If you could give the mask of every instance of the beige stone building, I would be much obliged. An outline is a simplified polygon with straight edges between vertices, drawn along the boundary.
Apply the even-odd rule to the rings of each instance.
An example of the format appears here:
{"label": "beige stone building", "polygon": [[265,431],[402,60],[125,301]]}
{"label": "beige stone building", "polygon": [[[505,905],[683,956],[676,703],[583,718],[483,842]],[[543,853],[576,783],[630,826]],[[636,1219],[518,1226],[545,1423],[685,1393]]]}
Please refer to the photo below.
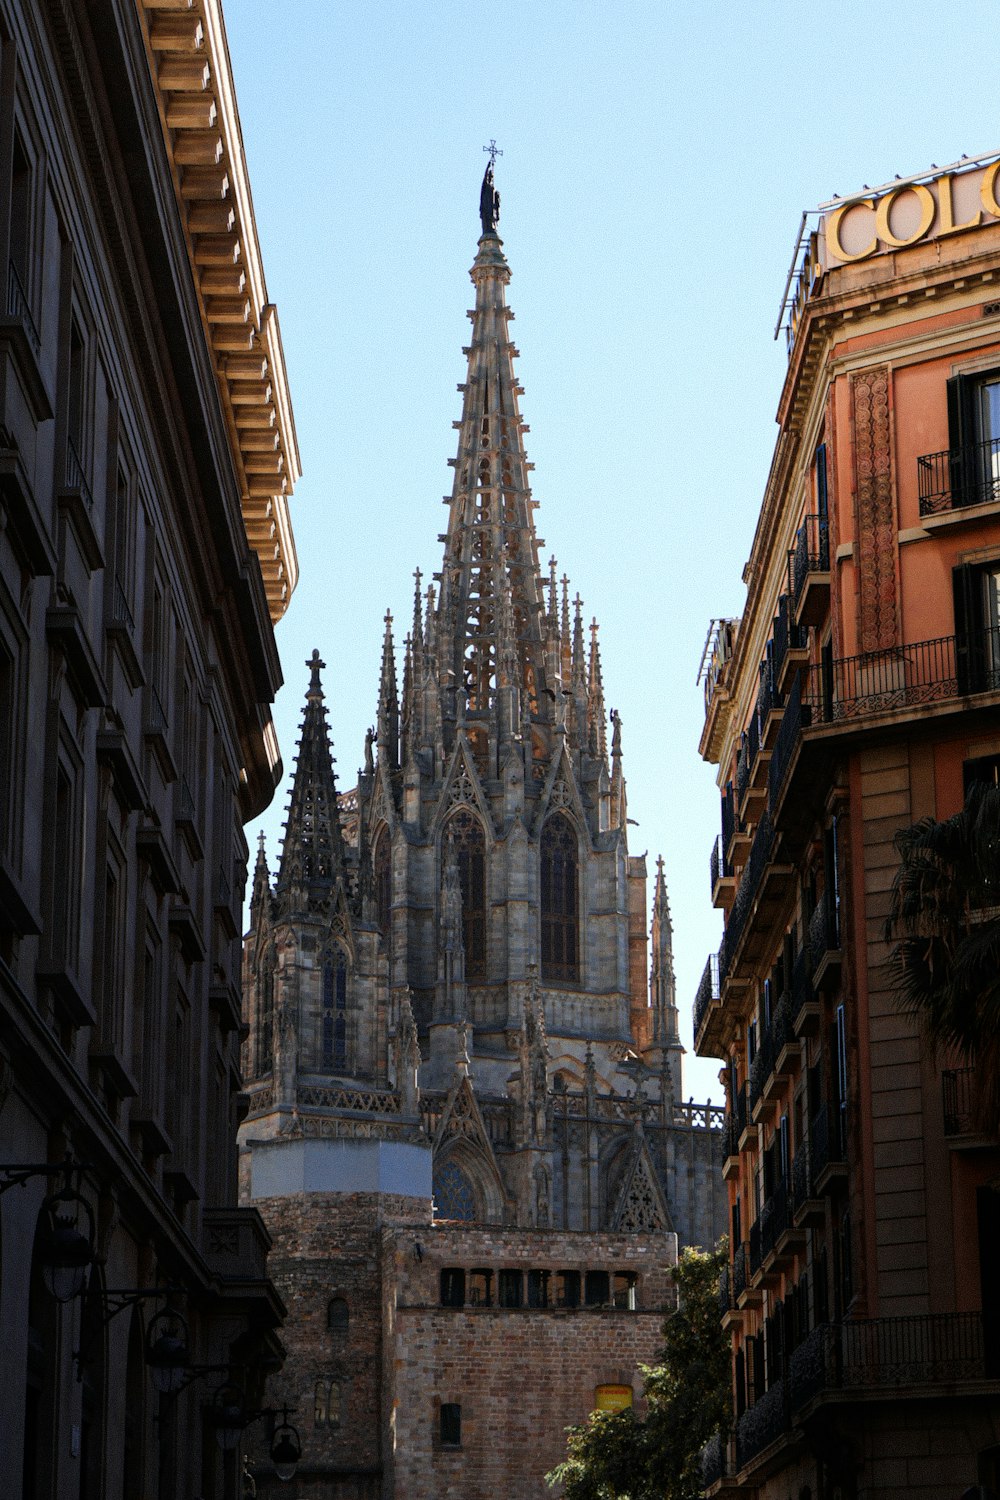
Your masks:
{"label": "beige stone building", "polygon": [[[714,1110],[684,1100],[663,865],[656,876],[649,961],[645,857],[629,853],[621,720],[606,711],[596,621],[586,638],[581,602],[539,557],[505,292],[510,274],[497,233],[491,170],[482,184],[483,231],[471,273],[476,299],[441,571],[424,593],[419,576],[398,688],[392,619],[387,616],[377,715],[357,787],[336,795],[319,658],[314,654],[283,847],[273,883],[260,849],[243,968],[250,1030],[244,1061],[251,1107],[243,1131],[243,1200],[259,1207],[276,1238],[274,1272],[292,1311],[287,1336],[305,1422],[302,1493],[318,1496],[545,1494],[542,1475],[562,1455],[564,1426],[587,1417],[599,1386],[639,1387],[638,1362],[654,1357],[676,1243],[712,1243],[723,1228],[720,1139]],[[532,1441],[512,1440],[528,1424]]]}
{"label": "beige stone building", "polygon": [[[235,1500],[237,1454],[220,1450],[206,1407],[223,1379],[239,1382],[251,1407],[280,1356],[281,1303],[266,1277],[267,1234],[258,1213],[236,1205],[236,1126],[244,1105],[240,1067],[240,921],[248,851],[241,826],[269,803],[282,772],[269,707],[281,680],[273,632],[297,578],[287,503],[298,461],[276,316],[264,284],[219,0],[147,5],[129,0],[1,0],[0,18],[0,704],[0,1490],[19,1500]],[[211,1370],[166,1395],[183,1356]]]}

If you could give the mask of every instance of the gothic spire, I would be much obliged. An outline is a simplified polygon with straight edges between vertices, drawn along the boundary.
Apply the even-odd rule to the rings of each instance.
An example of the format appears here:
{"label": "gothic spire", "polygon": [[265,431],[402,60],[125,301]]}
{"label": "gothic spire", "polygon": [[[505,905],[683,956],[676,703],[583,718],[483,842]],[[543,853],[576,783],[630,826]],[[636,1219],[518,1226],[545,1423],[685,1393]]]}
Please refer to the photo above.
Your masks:
{"label": "gothic spire", "polygon": [[598,624],[595,616],[591,623],[591,643],[589,663],[588,702],[588,733],[590,753],[606,761],[607,753],[605,704],[598,637]]}
{"label": "gothic spire", "polygon": [[280,906],[290,911],[326,901],[338,877],[344,873],[344,855],[332,754],[326,720],[326,707],[319,673],[326,667],[315,649],[306,665],[310,668],[310,680],[303,717],[276,888]]}
{"label": "gothic spire", "polygon": [[398,764],[399,754],[399,717],[396,674],[392,628],[392,614],[387,610],[385,617],[385,630],[383,647],[377,721],[377,743],[380,756],[385,755],[390,769],[394,769]]}
{"label": "gothic spire", "polygon": [[[504,301],[510,274],[492,214],[486,217],[471,275],[476,291],[463,400],[458,445],[437,608],[439,663],[442,683],[455,683],[466,710],[475,713],[489,710],[502,665],[500,659],[507,590],[513,626],[514,663],[518,688],[530,698],[534,714],[542,711],[546,673],[545,609],[526,459],[518,401],[521,393],[512,365],[517,352],[508,334],[511,314]],[[547,698],[544,712],[552,718]]]}
{"label": "gothic spire", "polygon": [[255,925],[259,914],[270,896],[270,876],[266,856],[264,832],[259,833],[257,857],[254,871],[250,906],[251,926]]}
{"label": "gothic spire", "polygon": [[657,1046],[679,1046],[679,1036],[672,949],[672,927],[663,858],[657,859],[657,871],[654,891],[651,939],[652,957],[650,984],[653,1015],[653,1043]]}

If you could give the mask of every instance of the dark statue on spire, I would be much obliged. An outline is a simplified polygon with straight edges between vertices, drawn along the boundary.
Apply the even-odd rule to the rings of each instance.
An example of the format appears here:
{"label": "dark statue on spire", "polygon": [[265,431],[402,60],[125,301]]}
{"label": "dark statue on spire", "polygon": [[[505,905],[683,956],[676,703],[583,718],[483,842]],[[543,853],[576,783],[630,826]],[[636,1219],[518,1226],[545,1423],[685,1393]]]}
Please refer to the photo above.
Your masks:
{"label": "dark statue on spire", "polygon": [[495,190],[494,183],[493,164],[492,159],[486,169],[482,184],[480,198],[480,213],[483,235],[495,232],[499,221],[500,209],[500,194]]}

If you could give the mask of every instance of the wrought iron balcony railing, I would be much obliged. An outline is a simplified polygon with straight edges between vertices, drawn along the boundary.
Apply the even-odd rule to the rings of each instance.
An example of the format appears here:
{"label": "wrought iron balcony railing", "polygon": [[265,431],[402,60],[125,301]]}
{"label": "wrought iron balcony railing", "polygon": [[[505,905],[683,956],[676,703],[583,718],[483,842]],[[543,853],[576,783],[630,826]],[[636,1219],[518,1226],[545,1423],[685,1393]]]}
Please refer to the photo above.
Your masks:
{"label": "wrought iron balcony railing", "polygon": [[796,535],[795,546],[789,555],[790,571],[790,591],[793,601],[797,606],[810,573],[829,571],[829,530],[827,516],[810,515],[805,517]]}
{"label": "wrought iron balcony railing", "polygon": [[806,1146],[800,1146],[796,1152],[792,1164],[792,1198],[794,1210],[798,1211],[811,1198],[812,1190],[810,1168],[810,1155]]}
{"label": "wrought iron balcony railing", "polygon": [[747,1247],[745,1243],[741,1243],[736,1248],[733,1259],[732,1276],[733,1294],[736,1299],[746,1291],[748,1279],[748,1262]]}
{"label": "wrought iron balcony railing", "polygon": [[779,1438],[789,1427],[789,1414],[784,1380],[779,1379],[751,1406],[744,1411],[738,1422],[736,1438],[737,1462],[740,1470]]}
{"label": "wrought iron balcony railing", "polygon": [[846,1164],[846,1144],[843,1112],[839,1109],[833,1110],[824,1102],[810,1124],[810,1143],[812,1178],[815,1183],[829,1166]]}
{"label": "wrought iron balcony railing", "polygon": [[807,633],[801,626],[797,625],[791,615],[789,595],[784,594],[779,597],[778,607],[773,624],[773,642],[772,659],[775,682],[781,682],[782,673],[789,650],[803,648],[807,643]]}
{"label": "wrought iron balcony railing", "polygon": [[36,355],[41,355],[41,342],[39,332],[34,320],[23,284],[14,262],[10,261],[8,267],[7,314],[21,323]]}
{"label": "wrought iron balcony railing", "polygon": [[760,818],[747,861],[738,884],[733,904],[726,923],[725,938],[729,956],[734,953],[758,891],[763,873],[771,856],[774,840],[773,826],[766,808]]}
{"label": "wrought iron balcony railing", "polygon": [[751,1278],[759,1272],[762,1261],[762,1225],[759,1218],[751,1225],[749,1233],[749,1246],[748,1263],[749,1277]]}
{"label": "wrought iron balcony railing", "polygon": [[732,864],[726,855],[723,839],[720,834],[715,840],[712,847],[710,858],[710,883],[712,892],[714,893],[721,879],[732,877],[734,872]]}
{"label": "wrought iron balcony railing", "polygon": [[710,955],[706,963],[696,996],[693,1009],[693,1020],[694,1034],[696,1038],[701,1030],[709,1005],[720,998],[719,963],[717,955]]}
{"label": "wrought iron balcony railing", "polygon": [[1000,438],[917,457],[919,508],[921,516],[937,515],[952,509],[1000,502]]}
{"label": "wrought iron balcony railing", "polygon": [[787,696],[785,708],[772,753],[772,757],[768,769],[768,804],[773,813],[777,805],[783,783],[802,732],[812,721],[811,704],[802,702],[802,679],[797,677]]}
{"label": "wrought iron balcony railing", "polygon": [[812,1002],[815,997],[811,975],[811,953],[802,948],[796,956],[792,968],[790,990],[790,1005],[793,1028],[804,1007]]}
{"label": "wrought iron balcony railing", "polygon": [[741,828],[740,820],[736,809],[734,792],[730,782],[722,799],[721,808],[722,842],[724,852],[727,858],[731,855],[734,834]]}
{"label": "wrought iron balcony railing", "polygon": [[112,622],[115,626],[124,627],[130,634],[134,632],[135,626],[134,617],[122,583],[116,578],[114,582],[112,604]]}
{"label": "wrought iron balcony railing", "polygon": [[829,898],[828,893],[824,893],[816,905],[809,922],[808,937],[811,969],[814,974],[828,953],[838,951],[840,946],[839,921],[839,913],[836,906]]}
{"label": "wrought iron balcony railing", "polygon": [[66,444],[66,457],[65,480],[67,489],[79,492],[89,513],[94,510],[94,498],[89,484],[85,475],[82,462],[75,446],[71,439],[67,437]]}
{"label": "wrought iron balcony railing", "polygon": [[767,659],[760,666],[760,682],[755,712],[755,718],[762,733],[771,712],[782,707],[782,698],[776,684],[772,659]]}
{"label": "wrought iron balcony railing", "polygon": [[946,1070],[942,1075],[942,1095],[944,1136],[951,1138],[978,1133],[976,1122],[979,1093],[976,1070],[970,1066],[958,1069]]}
{"label": "wrought iron balcony railing", "polygon": [[[985,632],[982,652],[972,652],[969,644],[948,636],[833,660],[831,673],[825,674],[812,670],[809,699],[814,722],[834,722],[944,700],[968,691],[983,691],[1000,683],[1000,670],[994,668],[991,679],[976,687],[975,656],[991,657]],[[969,686],[962,685],[963,677],[968,679]]]}
{"label": "wrought iron balcony railing", "polygon": [[734,1304],[729,1266],[724,1266],[720,1273],[718,1292],[718,1303],[720,1316],[724,1315],[733,1308]]}

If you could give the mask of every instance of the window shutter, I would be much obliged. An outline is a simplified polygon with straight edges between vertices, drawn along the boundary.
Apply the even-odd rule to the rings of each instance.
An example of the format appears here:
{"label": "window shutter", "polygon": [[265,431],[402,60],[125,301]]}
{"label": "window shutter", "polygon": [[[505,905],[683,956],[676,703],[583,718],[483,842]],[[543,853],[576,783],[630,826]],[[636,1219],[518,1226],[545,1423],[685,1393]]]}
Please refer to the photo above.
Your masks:
{"label": "window shutter", "polygon": [[970,383],[967,377],[958,376],[947,380],[947,404],[949,439],[949,459],[950,481],[953,508],[965,504],[965,491],[970,479],[974,477],[974,467],[971,461],[972,455],[968,450],[972,441],[972,430],[970,404]]}
{"label": "window shutter", "polygon": [[982,636],[981,604],[977,588],[980,581],[978,573],[971,565],[963,564],[953,569],[953,588],[954,598],[956,674],[958,691],[961,695],[973,691],[981,676],[983,647]]}

